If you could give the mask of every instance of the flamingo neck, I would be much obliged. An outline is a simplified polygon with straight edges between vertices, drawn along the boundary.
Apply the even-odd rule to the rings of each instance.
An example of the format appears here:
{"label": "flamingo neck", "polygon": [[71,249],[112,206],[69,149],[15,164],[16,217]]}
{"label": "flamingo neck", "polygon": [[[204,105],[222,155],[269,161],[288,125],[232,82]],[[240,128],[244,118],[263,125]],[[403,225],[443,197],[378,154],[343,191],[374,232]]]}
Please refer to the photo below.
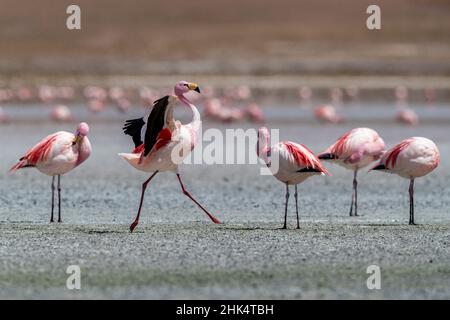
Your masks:
{"label": "flamingo neck", "polygon": [[190,124],[193,125],[199,126],[201,122],[201,117],[199,112],[195,105],[186,97],[185,98],[184,94],[179,94],[181,95],[178,95],[179,100],[189,107],[192,111],[193,112],[193,116],[192,120]]}
{"label": "flamingo neck", "polygon": [[270,137],[268,134],[258,135],[257,148],[257,156],[265,162],[266,164],[269,163],[269,159],[268,159],[270,151],[269,141]]}
{"label": "flamingo neck", "polygon": [[78,144],[78,154],[77,165],[79,165],[82,163],[90,156],[91,152],[91,146],[89,140],[86,138],[88,137],[82,137],[80,142]]}

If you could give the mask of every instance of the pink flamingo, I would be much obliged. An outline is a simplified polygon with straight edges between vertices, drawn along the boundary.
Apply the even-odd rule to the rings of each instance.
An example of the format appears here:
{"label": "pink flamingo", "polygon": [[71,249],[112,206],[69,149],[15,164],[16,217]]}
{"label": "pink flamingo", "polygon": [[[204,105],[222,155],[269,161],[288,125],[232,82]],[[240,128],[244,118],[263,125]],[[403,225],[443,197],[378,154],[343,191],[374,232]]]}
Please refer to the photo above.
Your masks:
{"label": "pink flamingo", "polygon": [[399,110],[397,114],[396,119],[397,122],[405,124],[414,126],[418,124],[419,120],[419,118],[415,111],[409,108],[404,107]]}
{"label": "pink flamingo", "polygon": [[55,176],[57,176],[58,202],[58,222],[61,222],[61,197],[60,176],[70,171],[78,166],[86,160],[91,155],[91,145],[87,137],[89,130],[89,126],[83,122],[78,125],[75,134],[68,132],[60,131],[50,135],[43,139],[26,153],[10,170],[11,174],[19,169],[29,167],[34,167],[43,173],[52,176],[52,205],[50,222],[54,222],[54,202]]}
{"label": "pink flamingo", "polygon": [[17,98],[21,101],[29,101],[33,99],[33,93],[31,89],[27,87],[22,86],[17,89],[16,94]]}
{"label": "pink flamingo", "polygon": [[426,138],[420,137],[412,137],[402,141],[384,154],[381,158],[378,164],[374,166],[371,170],[384,171],[390,173],[396,174],[404,178],[410,179],[409,193],[410,201],[410,208],[409,225],[415,225],[414,218],[414,182],[415,178],[421,177],[426,175],[435,169],[440,164],[440,154],[438,149],[434,142]]}
{"label": "pink flamingo", "polygon": [[[289,196],[289,185],[295,185],[295,193],[297,225],[297,229],[299,229],[298,198],[298,194],[297,185],[303,182],[308,178],[314,175],[324,175],[329,173],[322,165],[320,161],[306,146],[289,141],[280,142],[272,146],[269,145],[270,133],[266,127],[261,127],[258,131],[258,138],[257,155],[269,168],[276,179],[277,179],[286,185],[286,194],[285,213],[283,229],[287,229],[287,212]],[[271,159],[278,159],[278,168],[274,168]]]}
{"label": "pink flamingo", "polygon": [[55,98],[55,90],[53,87],[46,85],[44,85],[39,87],[38,92],[39,97],[42,102],[47,103],[47,104],[52,102]]}
{"label": "pink flamingo", "polygon": [[334,124],[341,123],[344,119],[339,115],[338,114],[335,107],[331,105],[322,105],[324,106],[319,106],[314,109],[314,114],[317,120],[321,122],[331,123]]}
{"label": "pink flamingo", "polygon": [[[132,136],[135,147],[133,153],[120,153],[119,155],[135,168],[145,172],[152,172],[152,175],[143,183],[139,207],[137,215],[129,230],[132,232],[138,224],[146,189],[148,184],[158,172],[171,171],[176,174],[183,193],[188,197],[200,208],[204,211],[213,222],[218,224],[221,222],[212,215],[198,202],[193,197],[185,188],[178,170],[178,166],[183,160],[194,148],[198,140],[198,136],[201,125],[201,119],[200,114],[195,106],[186,98],[185,94],[191,91],[201,92],[197,84],[184,81],[179,81],[174,88],[174,95],[166,96],[156,101],[148,118],[144,141],[142,141],[141,133],[142,129],[145,124],[143,118],[127,120],[123,129],[125,134]],[[184,125],[173,119],[173,108],[179,100],[193,111],[193,119],[191,123]]]}
{"label": "pink flamingo", "polygon": [[57,105],[52,108],[50,112],[50,117],[53,121],[60,122],[69,122],[73,120],[72,114],[69,108],[65,105]]}
{"label": "pink flamingo", "polygon": [[298,89],[298,94],[301,100],[304,101],[310,101],[312,97],[312,89],[308,86],[303,86]]}
{"label": "pink flamingo", "polygon": [[353,216],[353,207],[354,209],[354,216],[358,216],[357,209],[357,188],[358,184],[357,179],[357,173],[359,169],[367,166],[374,161],[379,159],[382,155],[385,149],[385,145],[384,142],[377,132],[368,128],[356,128],[347,132],[324,152],[317,157],[322,160],[330,160],[346,168],[354,171],[352,198],[349,216]]}
{"label": "pink flamingo", "polygon": [[104,100],[93,98],[88,101],[88,109],[93,113],[98,113],[103,112],[106,106],[105,100]]}

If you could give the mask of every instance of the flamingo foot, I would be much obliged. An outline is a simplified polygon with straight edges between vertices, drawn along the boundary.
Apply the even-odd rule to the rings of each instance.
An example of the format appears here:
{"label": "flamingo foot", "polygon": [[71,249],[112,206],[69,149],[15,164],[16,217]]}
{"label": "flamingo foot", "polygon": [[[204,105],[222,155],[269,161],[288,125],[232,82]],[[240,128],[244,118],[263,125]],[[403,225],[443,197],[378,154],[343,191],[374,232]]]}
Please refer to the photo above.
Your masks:
{"label": "flamingo foot", "polygon": [[218,219],[213,216],[209,214],[209,216],[213,223],[214,222],[216,224],[222,224]]}
{"label": "flamingo foot", "polygon": [[131,224],[130,228],[130,232],[132,233],[138,224],[138,222],[140,221],[136,220]]}

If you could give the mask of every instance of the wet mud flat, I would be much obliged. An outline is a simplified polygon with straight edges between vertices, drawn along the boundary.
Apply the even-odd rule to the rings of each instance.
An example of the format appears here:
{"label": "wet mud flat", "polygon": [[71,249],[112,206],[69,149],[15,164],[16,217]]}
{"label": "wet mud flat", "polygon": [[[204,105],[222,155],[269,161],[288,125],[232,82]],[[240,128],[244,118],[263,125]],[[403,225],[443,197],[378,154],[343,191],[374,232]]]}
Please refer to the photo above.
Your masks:
{"label": "wet mud flat", "polygon": [[[132,168],[115,154],[131,149],[131,143],[120,131],[121,123],[92,122],[90,136],[94,151],[88,162],[62,178],[63,224],[48,224],[50,205],[50,178],[30,169],[10,176],[6,172],[20,154],[47,133],[61,129],[71,130],[71,125],[37,124],[21,124],[0,127],[0,191],[0,298],[189,298],[193,299],[222,298],[388,298],[450,298],[450,215],[449,162],[450,148],[447,125],[421,125],[415,128],[398,126],[382,121],[370,123],[383,137],[389,147],[407,136],[420,135],[432,138],[440,148],[442,163],[436,171],[416,182],[416,219],[419,226],[408,226],[408,181],[386,174],[361,172],[359,181],[360,217],[348,217],[352,173],[335,166],[327,166],[334,175],[330,177],[313,177],[299,187],[301,230],[279,230],[282,224],[284,203],[284,187],[271,177],[260,176],[258,165],[184,165],[181,169],[187,188],[224,223],[220,225],[212,225],[205,215],[182,194],[175,176],[169,173],[159,174],[149,186],[140,223],[135,233],[130,234],[128,228],[136,213],[142,182],[148,177]],[[280,138],[302,142],[316,152],[321,151],[354,123],[330,127],[304,123],[300,126],[273,121],[269,126],[280,127]],[[369,290],[366,285],[368,265],[378,265],[381,269],[381,290]],[[81,272],[81,290],[67,290],[68,265],[79,265]],[[292,201],[289,211],[290,228],[294,228],[295,207]]]}

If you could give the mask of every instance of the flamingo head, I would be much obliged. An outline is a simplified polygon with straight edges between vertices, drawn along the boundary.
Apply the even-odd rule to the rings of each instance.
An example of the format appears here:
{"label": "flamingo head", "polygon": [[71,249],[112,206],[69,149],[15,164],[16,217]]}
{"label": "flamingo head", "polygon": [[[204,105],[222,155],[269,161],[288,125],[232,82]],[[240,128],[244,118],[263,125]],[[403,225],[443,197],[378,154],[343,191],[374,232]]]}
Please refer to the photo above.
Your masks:
{"label": "flamingo head", "polygon": [[81,122],[77,127],[77,131],[76,129],[74,144],[78,143],[83,137],[87,136],[87,135],[89,131],[89,127],[87,123],[83,122]]}
{"label": "flamingo head", "polygon": [[199,93],[200,93],[200,89],[198,85],[194,83],[185,81],[180,81],[175,85],[174,90],[175,95],[180,96],[190,91],[195,91]]}

